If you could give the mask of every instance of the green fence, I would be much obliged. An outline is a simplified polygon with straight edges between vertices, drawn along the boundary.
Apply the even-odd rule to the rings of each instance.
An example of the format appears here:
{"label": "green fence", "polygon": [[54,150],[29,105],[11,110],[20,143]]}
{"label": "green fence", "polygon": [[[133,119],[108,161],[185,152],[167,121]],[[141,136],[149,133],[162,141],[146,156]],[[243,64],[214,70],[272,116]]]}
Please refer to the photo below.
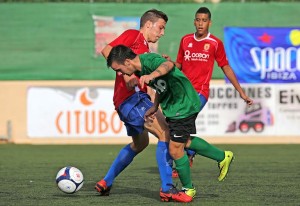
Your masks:
{"label": "green fence", "polygon": [[[105,60],[101,57],[94,57],[94,27],[92,15],[115,16],[134,16],[139,17],[145,11],[152,8],[163,10],[169,17],[165,36],[159,41],[159,52],[168,54],[175,60],[180,39],[184,34],[194,32],[193,20],[195,11],[201,6],[206,6],[211,9],[213,22],[211,32],[223,39],[223,30],[225,26],[270,27],[300,26],[299,17],[300,3],[276,3],[226,3],[212,4],[208,3],[200,4],[165,4],[161,3],[145,4],[90,3],[0,3],[0,80],[68,80],[72,79],[85,80],[114,80],[114,72],[106,68]],[[213,76],[216,80],[224,77],[221,70],[216,67]]]}

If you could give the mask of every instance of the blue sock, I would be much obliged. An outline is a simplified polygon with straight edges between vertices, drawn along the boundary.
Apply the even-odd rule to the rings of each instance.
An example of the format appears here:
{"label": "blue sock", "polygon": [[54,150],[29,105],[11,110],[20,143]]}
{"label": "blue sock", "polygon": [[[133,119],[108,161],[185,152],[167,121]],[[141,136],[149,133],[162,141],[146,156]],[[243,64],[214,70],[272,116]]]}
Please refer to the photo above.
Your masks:
{"label": "blue sock", "polygon": [[172,167],[173,161],[169,153],[169,143],[160,141],[158,141],[156,152],[156,158],[159,170],[161,181],[161,187],[163,192],[165,192],[169,191],[169,190],[171,186],[169,186],[173,183],[172,180]]}
{"label": "blue sock", "polygon": [[130,144],[128,144],[120,151],[118,155],[115,159],[105,177],[104,178],[105,182],[106,181],[107,186],[111,186],[115,178],[129,165],[137,154],[136,152],[131,149]]}
{"label": "blue sock", "polygon": [[188,156],[191,156],[195,154],[196,152],[192,150],[189,149],[185,149],[186,152]]}

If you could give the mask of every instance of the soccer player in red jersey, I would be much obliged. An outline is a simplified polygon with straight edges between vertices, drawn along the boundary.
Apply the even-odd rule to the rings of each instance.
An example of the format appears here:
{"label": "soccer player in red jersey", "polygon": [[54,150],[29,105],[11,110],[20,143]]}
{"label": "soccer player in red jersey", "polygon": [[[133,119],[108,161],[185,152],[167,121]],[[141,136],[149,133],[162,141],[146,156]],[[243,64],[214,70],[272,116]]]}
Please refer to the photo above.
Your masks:
{"label": "soccer player in red jersey", "polygon": [[[95,189],[102,195],[109,195],[112,184],[114,180],[132,161],[137,154],[146,148],[149,143],[148,131],[155,135],[159,140],[157,145],[156,156],[157,162],[162,183],[161,185],[160,196],[162,201],[168,201],[189,202],[193,199],[181,191],[178,191],[172,183],[172,159],[168,151],[169,146],[169,129],[162,113],[158,110],[156,118],[145,121],[144,116],[145,112],[153,105],[147,92],[147,88],[142,88],[138,86],[139,80],[135,75],[127,76],[120,73],[116,73],[113,102],[121,120],[125,123],[128,135],[131,136],[133,141],[122,149],[111,166],[105,177],[96,184]],[[137,54],[141,54],[150,52],[149,46],[149,42],[156,43],[158,39],[164,35],[165,27],[168,20],[167,15],[160,11],[153,9],[144,13],[140,21],[140,30],[136,30],[130,29],[124,32],[102,50],[102,54],[106,59],[113,47],[121,44],[131,48]]]}
{"label": "soccer player in red jersey", "polygon": [[[200,112],[207,102],[209,95],[209,86],[213,71],[214,65],[214,61],[216,61],[232,84],[239,93],[242,99],[249,105],[253,104],[253,100],[246,96],[239,83],[233,71],[228,62],[222,41],[208,31],[211,24],[211,13],[207,7],[200,7],[195,14],[194,24],[196,31],[195,33],[188,34],[182,37],[179,48],[177,58],[175,64],[187,77],[191,82],[200,97],[201,105]],[[218,162],[219,170],[220,171],[218,179],[220,181],[224,180],[228,172],[230,164],[233,159],[233,153],[230,151],[224,151],[210,144],[201,138],[195,138],[186,144],[191,148],[197,148],[196,153],[214,160]],[[185,192],[193,197],[196,191],[192,188],[188,188]],[[166,59],[170,60],[169,56],[163,55]]]}

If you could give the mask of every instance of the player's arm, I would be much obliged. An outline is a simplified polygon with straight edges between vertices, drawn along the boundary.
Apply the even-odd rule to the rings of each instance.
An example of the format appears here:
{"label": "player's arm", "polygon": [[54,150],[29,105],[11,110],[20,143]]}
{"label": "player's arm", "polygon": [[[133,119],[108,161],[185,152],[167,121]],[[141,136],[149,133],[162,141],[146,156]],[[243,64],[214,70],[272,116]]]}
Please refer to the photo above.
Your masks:
{"label": "player's arm", "polygon": [[112,45],[111,47],[108,43],[103,49],[101,52],[105,59],[107,59],[107,58],[109,54],[112,49]]}
{"label": "player's arm", "polygon": [[155,117],[155,115],[159,107],[159,103],[158,98],[159,95],[156,91],[154,100],[153,105],[153,106],[148,109],[145,114],[145,117],[143,118],[147,119],[148,118],[153,120]]}
{"label": "player's arm", "polygon": [[165,54],[162,54],[162,58],[163,57],[169,61],[173,62],[173,63],[177,68],[181,70],[181,64],[177,62],[173,61],[172,61],[170,56]]}
{"label": "player's arm", "polygon": [[242,99],[244,99],[245,102],[249,105],[251,105],[253,102],[253,100],[251,99],[245,94],[238,81],[235,74],[232,69],[229,65],[226,65],[222,67],[222,69],[224,73],[231,83],[239,93]]}
{"label": "player's arm", "polygon": [[[123,75],[124,80],[127,88],[129,91],[134,89],[134,87],[138,84],[138,80],[135,75],[130,76],[126,75]],[[111,45],[107,44],[103,49],[101,52],[105,59],[107,59],[108,56],[113,47]],[[130,44],[130,42],[125,42],[128,44]],[[121,38],[120,36],[119,38]],[[116,39],[115,41],[117,41]]]}
{"label": "player's arm", "polygon": [[174,63],[170,61],[165,61],[157,67],[157,69],[152,72],[152,73],[148,75],[144,75],[140,77],[140,84],[143,89],[144,87],[145,86],[143,85],[148,84],[156,78],[157,78],[166,74],[172,70],[174,66]]}
{"label": "player's arm", "polygon": [[136,86],[137,86],[139,82],[137,77],[134,75],[129,76],[127,75],[123,75],[124,80],[127,88],[129,91],[134,89],[135,87]]}

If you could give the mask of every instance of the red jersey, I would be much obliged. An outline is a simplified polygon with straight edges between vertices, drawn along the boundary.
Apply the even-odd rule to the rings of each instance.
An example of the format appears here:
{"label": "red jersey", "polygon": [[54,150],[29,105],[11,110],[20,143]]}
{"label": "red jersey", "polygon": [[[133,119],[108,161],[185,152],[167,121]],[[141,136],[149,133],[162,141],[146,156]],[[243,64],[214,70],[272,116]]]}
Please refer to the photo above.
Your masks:
{"label": "red jersey", "polygon": [[[129,29],[122,33],[122,34],[109,44],[109,45],[113,47],[121,44],[126,46],[130,48],[137,54],[141,54],[145,53],[150,52],[148,43],[141,32],[140,31],[131,29]],[[135,93],[134,89],[130,91],[127,88],[122,74],[119,75],[116,71],[116,76],[114,88],[114,94],[113,101],[116,109],[129,97]],[[139,85],[140,91],[147,92],[147,88],[145,86],[143,90]]]}
{"label": "red jersey", "polygon": [[214,65],[214,60],[216,60],[219,67],[222,67],[229,64],[226,55],[223,43],[221,40],[209,33],[207,37],[203,39],[199,40],[196,39],[193,32],[193,34],[188,34],[182,37],[180,44],[176,61],[182,65],[182,71],[187,77],[190,80],[196,91],[204,96],[208,99],[209,95],[209,84],[212,76]]}

